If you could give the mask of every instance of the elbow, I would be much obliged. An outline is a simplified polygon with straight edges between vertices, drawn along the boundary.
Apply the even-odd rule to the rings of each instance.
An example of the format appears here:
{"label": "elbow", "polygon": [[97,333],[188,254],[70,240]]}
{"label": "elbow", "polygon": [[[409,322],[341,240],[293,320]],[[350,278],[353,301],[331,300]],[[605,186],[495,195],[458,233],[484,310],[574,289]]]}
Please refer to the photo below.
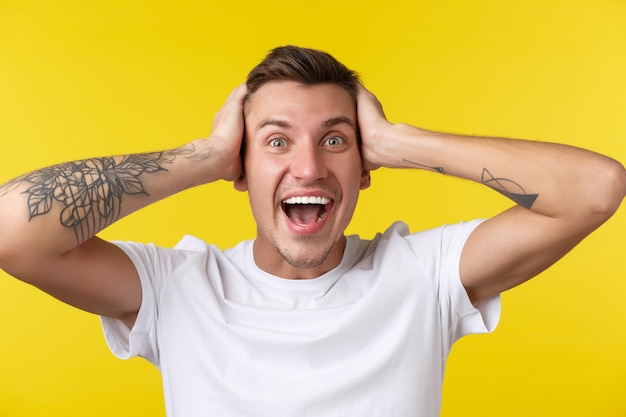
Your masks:
{"label": "elbow", "polygon": [[29,255],[32,253],[33,246],[29,245],[20,238],[20,234],[15,227],[10,227],[5,221],[0,221],[0,270],[1,270],[15,277],[19,277],[21,271],[37,265],[37,262],[31,259]]}
{"label": "elbow", "polygon": [[15,276],[15,273],[13,272],[12,263],[11,261],[13,258],[9,252],[4,250],[4,248],[0,248],[0,272],[3,271],[8,274],[14,276]]}
{"label": "elbow", "polygon": [[7,264],[13,257],[13,252],[8,240],[4,238],[5,236],[0,237],[0,269],[4,270]]}
{"label": "elbow", "polygon": [[2,239],[0,242],[0,269],[10,274],[10,275],[14,275],[11,271],[14,269],[13,265],[17,263],[19,264],[19,253],[16,252],[13,244],[12,246],[8,240]]}
{"label": "elbow", "polygon": [[593,211],[603,222],[607,220],[617,211],[626,195],[626,170],[622,164],[615,160],[611,160],[603,170],[601,177],[601,184],[597,184],[596,190],[600,192],[597,199],[596,197]]}

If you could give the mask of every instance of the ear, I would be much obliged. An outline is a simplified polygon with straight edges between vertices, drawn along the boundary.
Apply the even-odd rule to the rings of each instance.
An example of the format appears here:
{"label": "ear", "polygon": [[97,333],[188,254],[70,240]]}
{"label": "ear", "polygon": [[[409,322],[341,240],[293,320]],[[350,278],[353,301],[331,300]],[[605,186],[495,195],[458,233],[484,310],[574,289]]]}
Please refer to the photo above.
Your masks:
{"label": "ear", "polygon": [[363,190],[368,188],[371,184],[371,178],[370,171],[368,170],[363,170],[361,176],[360,186],[360,190]]}
{"label": "ear", "polygon": [[234,181],[234,188],[238,191],[244,192],[248,190],[247,183],[247,181],[244,173],[242,173],[240,177]]}

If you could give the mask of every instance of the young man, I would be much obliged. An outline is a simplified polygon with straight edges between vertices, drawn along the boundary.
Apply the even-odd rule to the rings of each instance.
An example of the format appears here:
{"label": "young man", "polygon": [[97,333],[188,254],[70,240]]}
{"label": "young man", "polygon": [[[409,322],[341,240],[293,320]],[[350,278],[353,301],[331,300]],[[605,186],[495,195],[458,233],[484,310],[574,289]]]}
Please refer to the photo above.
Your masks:
{"label": "young man", "polygon": [[[323,52],[294,47],[275,48],[250,74],[247,83],[235,89],[215,119],[211,136],[169,151],[69,162],[26,174],[0,187],[0,268],[68,303],[102,316],[108,344],[119,357],[143,356],[162,370],[168,416],[248,415],[271,416],[431,416],[438,415],[445,361],[452,344],[464,334],[492,331],[500,315],[498,294],[527,280],[551,265],[615,212],[626,194],[626,171],[617,161],[588,151],[563,145],[506,139],[453,136],[388,122],[377,99],[359,83],[355,74]],[[510,197],[517,205],[489,220],[464,223],[412,234],[399,222],[371,241],[343,235],[355,208],[360,190],[370,186],[369,171],[381,167],[426,169],[483,183]],[[236,189],[248,192],[257,227],[257,237],[224,252],[189,236],[172,249],[132,243],[102,241],[94,234],[121,217],[186,188],[219,180],[234,181]]]}

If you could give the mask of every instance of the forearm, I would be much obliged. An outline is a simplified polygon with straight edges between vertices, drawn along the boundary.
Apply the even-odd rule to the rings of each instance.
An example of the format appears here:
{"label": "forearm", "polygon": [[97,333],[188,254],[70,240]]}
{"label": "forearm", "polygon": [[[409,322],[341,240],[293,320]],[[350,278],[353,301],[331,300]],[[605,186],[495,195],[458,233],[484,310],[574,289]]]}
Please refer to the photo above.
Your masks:
{"label": "forearm", "polygon": [[95,158],[59,164],[23,175],[0,187],[0,260],[7,262],[20,253],[34,253],[46,256],[55,256],[70,250],[93,236],[102,229],[130,213],[186,188],[220,179],[223,175],[223,162],[206,141],[200,140],[169,151],[110,157]]}
{"label": "forearm", "polygon": [[390,167],[419,168],[464,178],[484,184],[507,196],[519,205],[550,217],[577,217],[598,215],[598,221],[607,214],[612,213],[619,205],[626,191],[626,174],[621,164],[607,157],[582,149],[559,144],[510,139],[462,136],[431,132],[404,125],[395,125],[388,130],[384,139],[380,141],[379,164]]}
{"label": "forearm", "polygon": [[366,170],[380,167],[424,169],[447,175],[452,175],[487,185],[513,200],[518,205],[485,221],[470,236],[464,246],[459,266],[461,280],[472,302],[479,302],[522,283],[543,271],[563,256],[616,211],[626,194],[626,171],[620,163],[608,157],[589,151],[565,145],[512,139],[464,136],[432,132],[401,124],[392,124],[385,117],[381,104],[371,92],[361,86],[358,93],[358,116],[362,142],[362,156]]}

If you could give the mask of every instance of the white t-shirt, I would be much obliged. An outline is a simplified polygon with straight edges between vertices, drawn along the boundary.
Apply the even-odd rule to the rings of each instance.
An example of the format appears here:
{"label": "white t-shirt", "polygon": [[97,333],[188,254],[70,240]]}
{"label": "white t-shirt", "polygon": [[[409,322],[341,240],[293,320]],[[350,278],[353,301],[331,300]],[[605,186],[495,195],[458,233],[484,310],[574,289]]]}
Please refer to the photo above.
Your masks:
{"label": "white t-shirt", "polygon": [[459,259],[464,242],[480,221],[475,221],[409,234],[407,226],[398,222],[370,241],[349,235],[342,262],[335,269],[313,280],[289,280],[270,275],[257,267],[252,254],[252,241],[246,241],[224,252],[188,235],[173,249],[133,243],[116,242],[132,259],[140,275],[143,291],[142,305],[132,331],[120,321],[103,317],[104,330],[109,347],[120,358],[141,356],[158,366],[162,374],[167,413],[169,417],[248,416],[288,417],[303,416],[328,417],[438,416],[445,361],[453,343],[464,334],[489,332],[496,327],[500,310],[499,296],[474,308],[459,278]]}

